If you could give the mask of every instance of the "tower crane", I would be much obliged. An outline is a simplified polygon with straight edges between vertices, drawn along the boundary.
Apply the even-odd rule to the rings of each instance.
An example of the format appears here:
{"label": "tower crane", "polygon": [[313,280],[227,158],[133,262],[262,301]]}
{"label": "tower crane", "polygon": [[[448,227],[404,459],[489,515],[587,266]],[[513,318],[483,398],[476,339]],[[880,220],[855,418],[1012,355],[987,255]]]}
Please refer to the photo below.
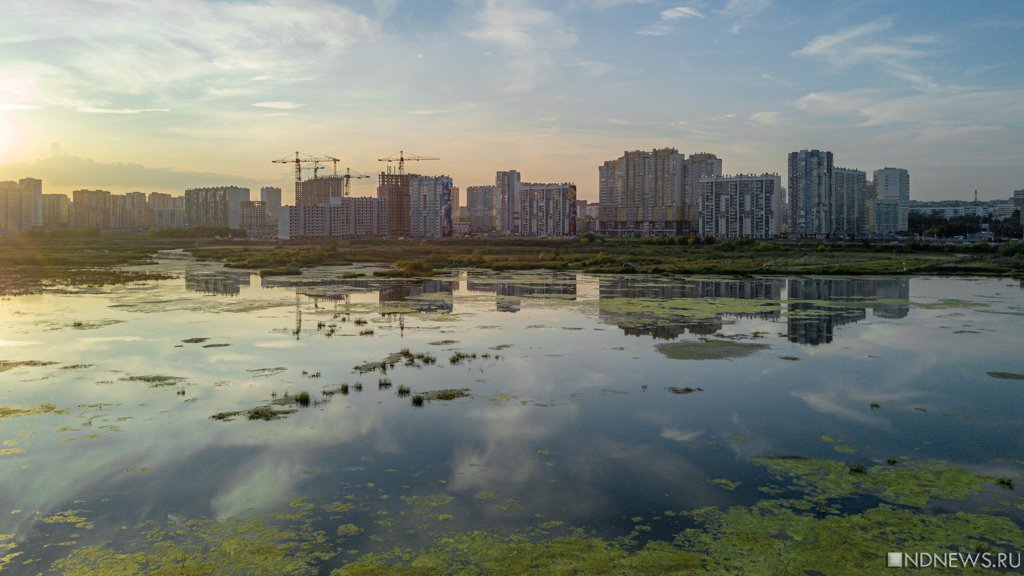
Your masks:
{"label": "tower crane", "polygon": [[350,168],[346,168],[344,174],[340,176],[345,179],[344,196],[350,196],[350,179],[361,179],[370,178],[370,175],[357,172],[352,172]]}
{"label": "tower crane", "polygon": [[337,172],[337,163],[340,159],[330,156],[314,156],[296,151],[294,157],[288,156],[271,162],[284,164],[295,163],[295,179],[297,183],[302,180],[301,169],[301,164],[314,164],[314,178],[317,177],[319,168],[318,164],[321,162],[334,162],[335,175]]}
{"label": "tower crane", "polygon": [[378,161],[385,162],[398,162],[398,174],[404,174],[404,165],[405,161],[413,161],[440,160],[436,157],[421,156],[413,154],[406,155],[403,150],[398,153],[384,158],[377,159]]}

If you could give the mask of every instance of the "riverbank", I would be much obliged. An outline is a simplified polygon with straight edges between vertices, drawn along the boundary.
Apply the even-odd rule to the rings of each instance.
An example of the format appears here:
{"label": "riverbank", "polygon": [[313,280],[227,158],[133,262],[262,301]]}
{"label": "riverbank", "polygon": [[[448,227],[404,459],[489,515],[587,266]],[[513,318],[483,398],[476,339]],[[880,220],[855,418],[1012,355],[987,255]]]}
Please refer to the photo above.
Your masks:
{"label": "riverbank", "polygon": [[330,242],[303,242],[249,241],[184,238],[160,238],[144,234],[67,231],[0,237],[0,293],[20,293],[51,285],[99,285],[152,279],[147,273],[119,270],[117,266],[145,264],[160,250],[184,249],[200,260],[223,261],[227,267],[253,270],[265,276],[299,274],[305,268],[327,265],[345,265],[355,262],[383,262],[397,265],[393,276],[422,277],[443,269],[470,267],[499,271],[531,269],[578,270],[592,273],[865,275],[870,274],[925,275],[967,275],[1024,277],[1024,245],[1016,242],[1000,245],[978,244],[962,246],[880,242],[769,242],[739,241],[691,244],[682,239],[603,239],[595,236],[576,239],[549,239],[487,238],[419,240],[342,240]]}

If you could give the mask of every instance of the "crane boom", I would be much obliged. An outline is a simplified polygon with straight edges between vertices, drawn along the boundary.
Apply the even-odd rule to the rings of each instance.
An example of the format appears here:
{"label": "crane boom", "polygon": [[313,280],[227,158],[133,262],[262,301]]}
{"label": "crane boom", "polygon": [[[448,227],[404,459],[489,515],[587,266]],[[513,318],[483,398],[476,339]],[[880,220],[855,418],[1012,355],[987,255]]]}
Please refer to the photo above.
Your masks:
{"label": "crane boom", "polygon": [[398,162],[398,174],[404,174],[404,163],[407,161],[415,161],[438,160],[440,159],[436,157],[423,156],[412,154],[407,154],[403,151],[400,150],[399,153],[386,157],[378,159],[378,161],[385,162]]}
{"label": "crane boom", "polygon": [[302,181],[301,170],[302,172],[301,164],[314,164],[314,177],[316,177],[319,170],[318,164],[322,162],[330,162],[334,163],[334,167],[335,175],[337,175],[337,163],[340,159],[330,156],[314,156],[296,151],[293,156],[288,156],[272,161],[272,163],[290,164],[295,163],[295,178],[296,182]]}
{"label": "crane boom", "polygon": [[345,174],[341,176],[345,181],[344,195],[347,197],[350,196],[350,183],[351,179],[361,179],[370,178],[370,175],[357,172],[352,172],[350,168],[346,168]]}

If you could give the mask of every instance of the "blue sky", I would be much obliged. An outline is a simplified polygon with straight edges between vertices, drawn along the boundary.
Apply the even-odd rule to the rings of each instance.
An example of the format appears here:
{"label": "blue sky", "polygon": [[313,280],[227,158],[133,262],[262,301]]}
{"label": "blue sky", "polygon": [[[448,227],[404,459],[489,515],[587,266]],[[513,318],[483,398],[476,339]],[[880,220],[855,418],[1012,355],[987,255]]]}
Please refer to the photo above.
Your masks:
{"label": "blue sky", "polygon": [[[597,165],[628,150],[672,146],[684,153],[711,151],[723,158],[726,173],[777,172],[785,176],[786,153],[801,148],[832,149],[839,165],[867,171],[890,165],[910,169],[913,198],[1002,197],[1024,186],[1024,2],[703,0],[690,2],[619,0],[288,1],[124,0],[7,0],[0,24],[0,179],[40,176],[49,192],[84,187],[151,191],[217,184],[280,185],[291,192],[289,167],[269,163],[294,151],[341,156],[343,166],[371,174],[382,169],[376,159],[403,150],[442,159],[409,166],[411,170],[452,175],[458,186],[492,183],[494,171],[517,168],[528,181],[575,181],[584,198],[597,199]],[[362,180],[355,193],[373,194],[372,180]]]}

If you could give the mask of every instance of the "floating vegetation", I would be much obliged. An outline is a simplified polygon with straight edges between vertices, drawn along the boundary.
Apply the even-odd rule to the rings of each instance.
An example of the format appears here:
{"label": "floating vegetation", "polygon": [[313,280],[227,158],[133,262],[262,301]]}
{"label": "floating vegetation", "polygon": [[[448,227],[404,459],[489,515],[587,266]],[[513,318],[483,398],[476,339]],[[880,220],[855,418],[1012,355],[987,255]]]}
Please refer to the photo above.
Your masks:
{"label": "floating vegetation", "polygon": [[213,343],[211,344],[206,344],[201,347],[206,348],[212,348],[227,347],[231,345],[228,343]]}
{"label": "floating vegetation", "polygon": [[39,367],[57,364],[57,362],[47,361],[37,361],[33,360],[21,361],[12,361],[0,360],[0,373],[5,372],[20,367]]}
{"label": "floating vegetation", "polygon": [[428,353],[412,353],[407,347],[398,352],[390,354],[381,361],[373,362],[366,362],[354,367],[354,371],[360,374],[377,371],[386,374],[389,369],[393,369],[400,363],[406,366],[415,367],[436,364],[436,357]]}
{"label": "floating vegetation", "polygon": [[441,340],[428,343],[434,346],[442,346],[453,345],[459,342],[455,340],[449,340]]}
{"label": "floating vegetation", "polygon": [[447,401],[470,396],[469,389],[440,389],[426,392],[421,395],[422,398],[429,401]]}
{"label": "floating vegetation", "polygon": [[12,417],[30,416],[46,414],[66,414],[68,409],[59,409],[54,404],[48,403],[38,403],[25,406],[6,406],[0,405],[0,419]]}
{"label": "floating vegetation", "polygon": [[889,464],[866,467],[862,463],[849,466],[841,462],[795,457],[756,457],[754,461],[767,467],[770,472],[778,477],[791,480],[794,488],[806,493],[815,500],[842,498],[862,494],[872,494],[883,500],[900,505],[922,507],[935,500],[959,500],[982,490],[986,484],[994,483],[995,479],[938,460],[916,461],[907,460],[900,466]]}
{"label": "floating vegetation", "polygon": [[742,482],[730,480],[725,478],[716,478],[709,480],[709,482],[724,489],[731,491],[735,491],[739,486]]}
{"label": "floating vegetation", "polygon": [[335,556],[324,541],[322,533],[317,533],[305,523],[298,526],[273,526],[259,518],[236,518],[221,522],[209,519],[183,520],[169,528],[155,528],[148,524],[140,527],[141,537],[125,552],[117,550],[107,543],[79,548],[54,564],[54,572],[72,576],[102,576],[123,575],[154,576],[174,574],[216,574],[220,576],[273,575],[278,576],[309,576],[317,573],[316,565]]}
{"label": "floating vegetation", "polygon": [[250,369],[246,371],[250,373],[255,377],[267,377],[275,375],[286,371],[288,369],[285,367],[275,367],[271,368],[266,368]]}
{"label": "floating vegetation", "polygon": [[382,378],[378,380],[378,390],[386,390],[391,388],[392,384],[391,380],[387,378]]}
{"label": "floating vegetation", "polygon": [[459,364],[465,359],[474,359],[478,356],[474,353],[456,352],[449,358],[450,364],[455,365]]}
{"label": "floating vegetation", "polygon": [[1001,379],[1020,380],[1024,380],[1024,374],[1015,373],[1009,372],[1002,372],[994,371],[992,372],[987,372],[987,375],[991,377]]}
{"label": "floating vegetation", "polygon": [[667,389],[670,393],[683,395],[686,394],[690,394],[696,392],[703,391],[703,388],[693,388],[686,386],[688,387],[668,387]]}
{"label": "floating vegetation", "polygon": [[126,377],[120,379],[123,381],[136,382],[144,382],[154,388],[161,387],[175,386],[187,379],[183,377],[160,375],[134,375]]}
{"label": "floating vegetation", "polygon": [[123,320],[109,319],[101,319],[103,320],[87,321],[86,322],[78,321],[73,322],[71,326],[73,329],[84,330],[89,330],[101,328],[107,326],[123,323]]}
{"label": "floating vegetation", "polygon": [[788,361],[799,361],[800,359],[799,357],[786,355],[788,356],[780,356],[780,360],[781,359]]}
{"label": "floating vegetation", "polygon": [[64,370],[72,370],[85,369],[95,366],[92,364],[70,364],[72,365],[67,365],[60,367]]}
{"label": "floating vegetation", "polygon": [[244,411],[231,411],[227,412],[220,412],[213,415],[209,418],[216,420],[223,421],[231,421],[236,417],[244,413]]}
{"label": "floating vegetation", "polygon": [[247,411],[246,415],[249,420],[259,420],[268,421],[281,419],[297,411],[293,409],[284,409],[282,410],[276,409],[271,406],[260,406]]}
{"label": "floating vegetation", "polygon": [[188,338],[181,341],[183,343],[189,344],[193,344],[202,343],[210,339],[206,337],[194,337],[192,338]]}
{"label": "floating vegetation", "polygon": [[686,341],[660,344],[656,346],[660,353],[669,358],[679,360],[713,360],[743,358],[770,347],[765,344],[741,342],[726,340],[701,340],[699,341]]}
{"label": "floating vegetation", "polygon": [[422,407],[424,403],[424,397],[418,394],[411,397],[411,405],[418,407]]}
{"label": "floating vegetation", "polygon": [[373,336],[376,332],[372,329],[366,329],[359,332],[359,336]]}
{"label": "floating vegetation", "polygon": [[353,385],[353,389],[357,392],[361,392],[363,389],[363,384],[359,382],[358,382]]}
{"label": "floating vegetation", "polygon": [[411,391],[409,387],[401,384],[398,388],[396,393],[398,397],[404,397],[410,395]]}

